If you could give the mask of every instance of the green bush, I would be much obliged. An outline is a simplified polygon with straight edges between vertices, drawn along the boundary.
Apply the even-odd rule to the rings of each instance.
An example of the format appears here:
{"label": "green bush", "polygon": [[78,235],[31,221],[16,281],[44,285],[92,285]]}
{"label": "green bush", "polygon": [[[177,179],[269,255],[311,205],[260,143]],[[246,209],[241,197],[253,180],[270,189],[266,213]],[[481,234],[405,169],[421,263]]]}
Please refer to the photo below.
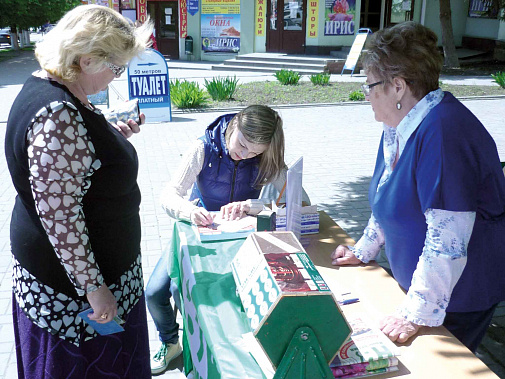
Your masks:
{"label": "green bush", "polygon": [[349,100],[354,101],[361,101],[365,100],[365,95],[359,90],[358,90],[351,92],[349,95]]}
{"label": "green bush", "polygon": [[277,79],[282,85],[297,85],[302,75],[298,72],[290,70],[283,69],[281,70],[276,72],[274,75]]}
{"label": "green bush", "polygon": [[232,78],[227,77],[225,78],[216,77],[209,81],[205,78],[205,86],[212,99],[216,101],[228,100],[232,98],[237,88],[238,80],[235,76]]}
{"label": "green bush", "polygon": [[176,79],[170,82],[170,88],[171,102],[178,108],[182,109],[193,108],[197,108],[203,106],[207,101],[205,90],[200,88],[196,82],[191,82],[189,81]]}
{"label": "green bush", "polygon": [[314,74],[310,76],[310,81],[315,85],[329,85],[330,75],[329,73],[317,73],[319,74]]}
{"label": "green bush", "polygon": [[500,85],[501,87],[505,89],[505,72],[498,72],[496,73],[491,75],[496,83]]}

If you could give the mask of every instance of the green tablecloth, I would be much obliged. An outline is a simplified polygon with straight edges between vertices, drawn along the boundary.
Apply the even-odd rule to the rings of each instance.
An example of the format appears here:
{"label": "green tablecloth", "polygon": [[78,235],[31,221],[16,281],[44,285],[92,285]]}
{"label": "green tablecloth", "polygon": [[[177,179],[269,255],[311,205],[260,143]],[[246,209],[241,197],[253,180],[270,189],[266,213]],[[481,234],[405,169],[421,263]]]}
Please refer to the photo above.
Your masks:
{"label": "green tablecloth", "polygon": [[251,331],[239,298],[236,294],[236,288],[230,266],[232,260],[245,239],[201,243],[188,223],[177,221],[174,225],[168,268],[168,272],[172,280],[172,285],[177,287],[181,300],[181,311],[184,323],[184,360],[186,373],[193,368],[196,377],[209,378],[261,378],[265,377],[254,359],[243,345],[242,335]]}

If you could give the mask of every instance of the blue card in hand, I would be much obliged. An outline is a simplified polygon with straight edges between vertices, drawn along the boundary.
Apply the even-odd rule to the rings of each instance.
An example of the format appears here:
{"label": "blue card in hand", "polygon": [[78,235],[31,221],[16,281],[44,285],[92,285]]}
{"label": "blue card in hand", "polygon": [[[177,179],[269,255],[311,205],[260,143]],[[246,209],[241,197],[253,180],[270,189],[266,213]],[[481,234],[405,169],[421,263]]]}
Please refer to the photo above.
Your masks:
{"label": "blue card in hand", "polygon": [[88,314],[93,313],[93,309],[91,308],[86,310],[79,313],[78,315],[95,330],[98,334],[103,335],[107,335],[116,333],[124,331],[124,328],[118,323],[122,321],[116,316],[112,321],[102,324],[90,319]]}

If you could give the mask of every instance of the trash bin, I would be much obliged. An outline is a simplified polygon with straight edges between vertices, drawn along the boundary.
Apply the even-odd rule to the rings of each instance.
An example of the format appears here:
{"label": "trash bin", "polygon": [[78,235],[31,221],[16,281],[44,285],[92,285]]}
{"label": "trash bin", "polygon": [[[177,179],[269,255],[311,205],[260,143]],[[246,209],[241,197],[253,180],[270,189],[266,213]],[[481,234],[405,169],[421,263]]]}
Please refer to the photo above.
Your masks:
{"label": "trash bin", "polygon": [[187,36],[185,39],[185,54],[188,55],[192,55],[193,53],[193,39],[191,36]]}

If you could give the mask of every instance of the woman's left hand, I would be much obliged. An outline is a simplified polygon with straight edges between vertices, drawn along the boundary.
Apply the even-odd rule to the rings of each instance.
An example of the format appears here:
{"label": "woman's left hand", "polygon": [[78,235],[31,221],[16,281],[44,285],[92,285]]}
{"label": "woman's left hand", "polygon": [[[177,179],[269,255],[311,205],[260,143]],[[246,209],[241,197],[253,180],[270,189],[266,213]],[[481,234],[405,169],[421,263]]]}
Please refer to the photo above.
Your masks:
{"label": "woman's left hand", "polygon": [[140,132],[140,126],[145,123],[145,115],[141,112],[139,116],[140,117],[140,125],[139,124],[135,121],[131,119],[129,119],[127,123],[120,121],[119,120],[117,124],[112,124],[114,128],[120,132],[125,138],[128,138],[132,136],[132,135]]}
{"label": "woman's left hand", "polygon": [[245,216],[250,210],[250,206],[246,200],[241,202],[233,202],[221,207],[221,217],[226,220],[234,220],[239,219]]}
{"label": "woman's left hand", "polygon": [[403,318],[391,315],[386,317],[380,321],[379,326],[383,333],[388,336],[391,341],[400,343],[404,343],[418,332],[421,326],[413,323]]}

